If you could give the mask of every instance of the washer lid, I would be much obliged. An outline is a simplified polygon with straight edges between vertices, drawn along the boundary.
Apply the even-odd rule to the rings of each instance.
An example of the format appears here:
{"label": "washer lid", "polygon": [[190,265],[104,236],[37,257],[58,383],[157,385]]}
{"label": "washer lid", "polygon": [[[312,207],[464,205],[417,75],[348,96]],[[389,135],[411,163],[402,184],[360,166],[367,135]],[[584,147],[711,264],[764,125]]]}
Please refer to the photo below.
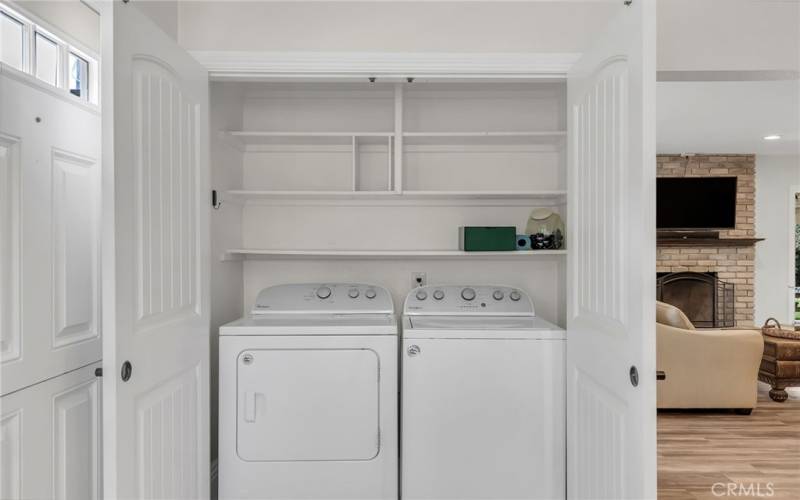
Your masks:
{"label": "washer lid", "polygon": [[542,325],[538,317],[514,317],[486,316],[409,316],[409,325],[411,328],[424,329],[451,329],[474,330],[515,329],[547,329],[552,328],[552,325]]}
{"label": "washer lid", "polygon": [[394,314],[394,306],[390,293],[384,288],[376,285],[356,283],[309,283],[307,284],[289,284],[273,286],[260,291],[252,311],[252,315],[293,314]]}
{"label": "washer lid", "polygon": [[458,316],[433,316],[411,315],[403,317],[403,338],[408,339],[481,339],[488,340],[523,339],[562,340],[566,338],[566,332],[561,328],[538,317]]}
{"label": "washer lid", "polygon": [[266,314],[247,316],[222,326],[219,331],[220,335],[397,335],[397,320],[393,314]]}

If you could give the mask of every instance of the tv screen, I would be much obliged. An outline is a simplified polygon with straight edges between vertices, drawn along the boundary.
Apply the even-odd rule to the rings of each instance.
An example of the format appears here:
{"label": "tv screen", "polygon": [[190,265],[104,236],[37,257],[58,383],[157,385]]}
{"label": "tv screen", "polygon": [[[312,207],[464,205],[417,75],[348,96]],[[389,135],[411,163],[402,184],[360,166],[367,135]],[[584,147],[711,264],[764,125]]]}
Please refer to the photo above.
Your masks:
{"label": "tv screen", "polygon": [[735,229],[737,181],[736,177],[657,178],[657,229]]}

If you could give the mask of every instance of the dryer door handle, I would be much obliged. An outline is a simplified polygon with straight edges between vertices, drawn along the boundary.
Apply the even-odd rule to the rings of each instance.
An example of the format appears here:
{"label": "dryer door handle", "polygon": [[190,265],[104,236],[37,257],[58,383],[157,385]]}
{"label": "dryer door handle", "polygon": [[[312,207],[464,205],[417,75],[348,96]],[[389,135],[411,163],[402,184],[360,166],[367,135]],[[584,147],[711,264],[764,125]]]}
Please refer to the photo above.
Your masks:
{"label": "dryer door handle", "polygon": [[254,423],[256,420],[257,398],[260,393],[248,391],[244,393],[244,421],[250,423]]}

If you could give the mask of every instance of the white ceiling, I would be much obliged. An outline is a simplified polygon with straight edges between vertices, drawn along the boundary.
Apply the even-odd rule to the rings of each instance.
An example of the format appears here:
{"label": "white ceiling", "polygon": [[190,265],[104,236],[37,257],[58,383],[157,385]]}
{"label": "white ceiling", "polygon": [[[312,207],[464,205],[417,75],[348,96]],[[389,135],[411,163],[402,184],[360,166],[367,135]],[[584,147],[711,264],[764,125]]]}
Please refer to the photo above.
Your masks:
{"label": "white ceiling", "polygon": [[[800,154],[800,79],[777,81],[721,81],[659,82],[657,86],[657,152],[662,153],[719,153]],[[776,141],[764,141],[763,136],[779,133],[783,139]]]}

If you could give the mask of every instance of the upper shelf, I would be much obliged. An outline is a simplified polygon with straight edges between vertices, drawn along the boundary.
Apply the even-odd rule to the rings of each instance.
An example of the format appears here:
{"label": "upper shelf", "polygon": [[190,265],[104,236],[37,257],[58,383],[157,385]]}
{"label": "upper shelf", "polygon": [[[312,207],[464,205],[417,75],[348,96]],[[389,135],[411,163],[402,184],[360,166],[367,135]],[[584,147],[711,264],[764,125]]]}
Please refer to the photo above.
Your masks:
{"label": "upper shelf", "polygon": [[226,199],[236,201],[283,200],[377,200],[385,201],[400,200],[438,199],[445,200],[451,199],[470,200],[521,200],[534,201],[540,203],[562,203],[566,201],[566,191],[562,190],[532,191],[459,191],[409,190],[401,192],[393,191],[326,191],[294,190],[230,190],[226,192]]}
{"label": "upper shelf", "polygon": [[567,250],[537,250],[470,252],[455,250],[305,250],[261,249],[229,249],[222,257],[222,261],[253,259],[388,259],[451,259],[455,258],[466,259],[520,259],[549,256],[563,256],[567,254]]}
{"label": "upper shelf", "polygon": [[467,144],[474,145],[520,145],[543,144],[556,144],[562,142],[566,137],[566,131],[487,131],[483,132],[403,132],[404,143],[408,145],[441,145],[446,144],[463,145]]}
{"label": "upper shelf", "polygon": [[226,131],[225,134],[243,145],[259,145],[270,144],[293,145],[351,145],[354,138],[360,143],[373,143],[384,144],[395,135],[391,132],[315,132],[261,131]]}
{"label": "upper shelf", "polygon": [[[402,134],[404,142],[409,145],[511,145],[556,144],[562,142],[567,135],[566,131],[495,131],[473,132],[406,132]],[[355,140],[360,144],[384,144],[396,135],[392,132],[309,132],[287,131],[224,131],[223,134],[243,145],[262,145],[269,144],[292,145],[349,145]]]}

